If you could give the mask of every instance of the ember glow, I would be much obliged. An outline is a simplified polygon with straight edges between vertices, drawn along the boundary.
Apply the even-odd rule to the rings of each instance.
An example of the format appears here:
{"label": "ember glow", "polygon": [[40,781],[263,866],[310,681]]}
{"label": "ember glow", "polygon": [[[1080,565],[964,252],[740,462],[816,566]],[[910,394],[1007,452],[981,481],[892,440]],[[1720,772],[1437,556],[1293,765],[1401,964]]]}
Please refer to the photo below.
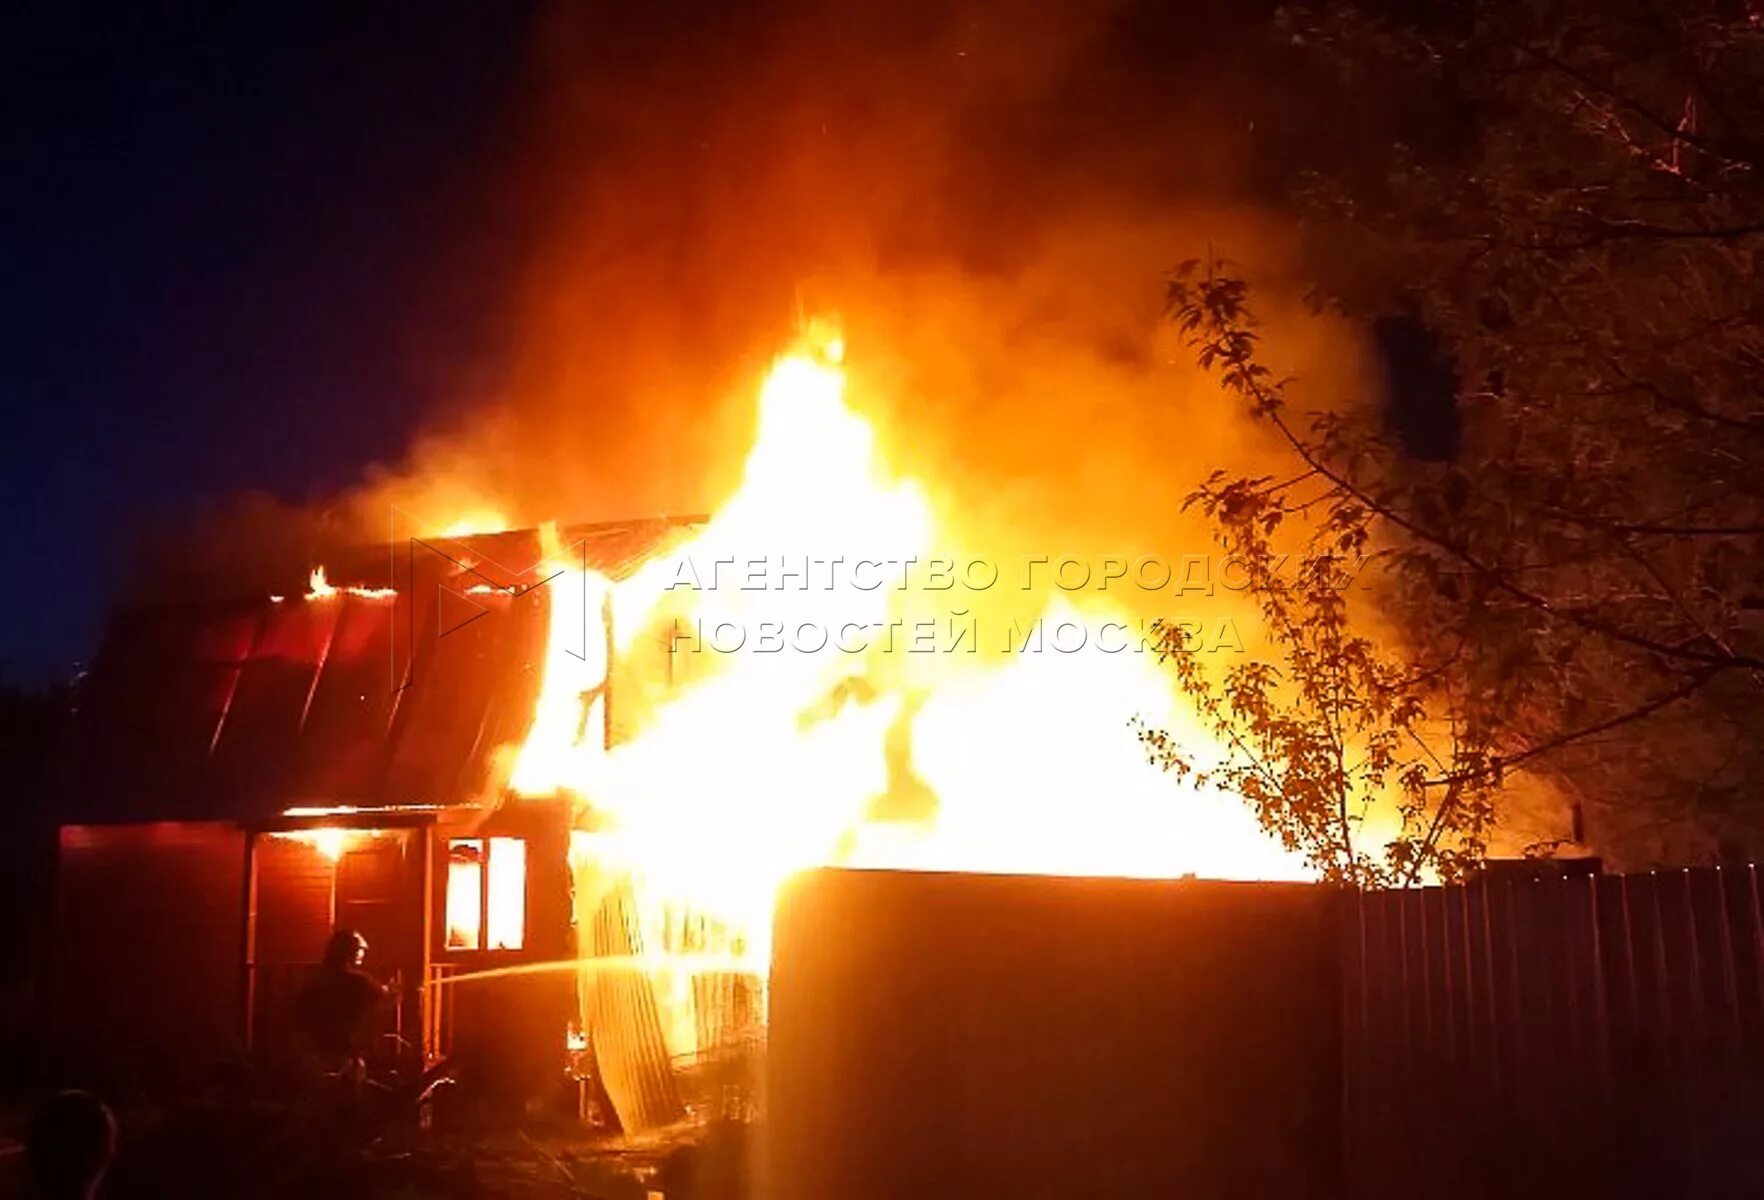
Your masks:
{"label": "ember glow", "polygon": [[[843,343],[837,333],[815,328],[776,362],[758,394],[757,434],[738,491],[696,536],[619,582],[571,569],[553,585],[549,651],[535,717],[514,765],[511,789],[525,795],[572,794],[582,806],[577,859],[619,865],[649,913],[683,910],[713,918],[763,973],[773,902],[790,874],[818,865],[1164,877],[1306,878],[1305,864],[1274,842],[1236,800],[1190,792],[1147,765],[1128,722],[1135,716],[1191,734],[1198,754],[1210,744],[1151,653],[910,653],[904,638],[861,648],[795,644],[780,653],[717,652],[679,630],[838,629],[886,624],[916,603],[906,589],[866,586],[847,573],[786,588],[699,587],[702,564],[767,554],[818,560],[903,562],[935,552],[943,537],[921,487],[881,458],[872,426],[847,404]],[[608,639],[618,661],[670,640],[669,689],[659,699],[611,690],[625,735],[607,745]],[[1060,601],[1044,615],[1094,623],[1128,614]],[[610,614],[612,638],[583,637],[583,612]]]}
{"label": "ember glow", "polygon": [[271,836],[286,840],[299,842],[311,847],[334,865],[345,852],[370,835],[364,832],[335,828],[317,828],[319,829],[274,832]]}

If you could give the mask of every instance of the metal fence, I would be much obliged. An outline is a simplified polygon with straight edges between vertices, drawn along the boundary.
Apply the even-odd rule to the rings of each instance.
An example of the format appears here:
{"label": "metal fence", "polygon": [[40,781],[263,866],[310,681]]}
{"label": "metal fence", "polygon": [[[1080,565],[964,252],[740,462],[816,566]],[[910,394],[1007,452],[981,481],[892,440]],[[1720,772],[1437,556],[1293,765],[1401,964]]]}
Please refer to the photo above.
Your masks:
{"label": "metal fence", "polygon": [[1353,1197],[1611,1196],[1636,1197],[1764,1195],[1764,920],[1756,865],[1639,874],[1541,877],[1491,875],[1466,885],[1354,895],[1342,909],[1346,1193]]}

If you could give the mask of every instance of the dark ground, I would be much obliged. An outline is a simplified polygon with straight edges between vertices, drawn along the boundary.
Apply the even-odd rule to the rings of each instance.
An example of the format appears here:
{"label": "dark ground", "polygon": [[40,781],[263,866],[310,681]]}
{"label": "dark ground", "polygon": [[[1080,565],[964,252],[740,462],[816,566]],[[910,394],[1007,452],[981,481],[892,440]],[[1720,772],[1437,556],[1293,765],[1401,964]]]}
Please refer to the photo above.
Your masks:
{"label": "dark ground", "polygon": [[[730,1124],[682,1127],[640,1139],[589,1133],[564,1121],[534,1121],[519,1127],[398,1128],[367,1142],[335,1134],[308,1114],[278,1104],[129,1110],[119,1113],[122,1146],[101,1194],[104,1200],[175,1196],[231,1197],[246,1200],[385,1198],[389,1200],[644,1200],[657,1191],[670,1200],[719,1200],[749,1195],[748,1164],[753,1127]],[[0,1196],[23,1195],[23,1157],[17,1142],[29,1113],[25,1105],[11,1105],[0,1116]]]}

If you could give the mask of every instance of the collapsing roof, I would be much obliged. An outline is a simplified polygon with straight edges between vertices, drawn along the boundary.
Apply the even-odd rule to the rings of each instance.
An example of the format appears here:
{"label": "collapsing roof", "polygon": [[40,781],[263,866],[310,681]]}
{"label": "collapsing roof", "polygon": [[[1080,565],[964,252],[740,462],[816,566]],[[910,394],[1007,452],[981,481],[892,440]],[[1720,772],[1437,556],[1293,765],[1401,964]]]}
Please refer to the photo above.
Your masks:
{"label": "collapsing roof", "polygon": [[[486,799],[497,783],[496,750],[525,736],[541,681],[550,597],[538,534],[526,531],[355,552],[325,563],[332,593],[308,596],[303,582],[281,597],[191,596],[187,602],[125,608],[114,613],[79,694],[73,747],[61,797],[64,820],[269,819],[294,806],[450,806]],[[689,521],[654,519],[566,530],[567,562],[619,578],[681,536]],[[301,579],[312,564],[289,564]]]}

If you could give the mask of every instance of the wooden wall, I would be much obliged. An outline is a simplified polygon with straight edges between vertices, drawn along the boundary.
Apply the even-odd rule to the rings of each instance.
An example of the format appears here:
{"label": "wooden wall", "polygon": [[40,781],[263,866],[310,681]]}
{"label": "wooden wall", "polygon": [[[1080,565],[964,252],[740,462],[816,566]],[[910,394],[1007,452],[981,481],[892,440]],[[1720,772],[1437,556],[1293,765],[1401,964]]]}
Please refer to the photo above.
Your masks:
{"label": "wooden wall", "polygon": [[68,826],[61,829],[47,1016],[55,1057],[69,1080],[176,1083],[198,1078],[240,1043],[245,835],[229,823],[157,823],[113,826]]}
{"label": "wooden wall", "polygon": [[401,1032],[415,1040],[420,1028],[420,999],[416,985],[424,979],[424,957],[427,843],[422,829],[351,831],[343,852],[334,860],[306,841],[264,833],[255,838],[251,960],[252,1049],[272,1057],[292,1048],[297,997],[320,963],[332,930],[347,927],[359,931],[370,943],[365,968],[381,982],[403,981],[402,1013],[386,1008],[380,1032]]}
{"label": "wooden wall", "polygon": [[[470,831],[435,830],[431,876],[431,959],[467,981],[445,987],[441,1002],[448,1007],[452,1061],[475,1091],[512,1110],[558,1092],[564,1079],[565,1037],[577,1010],[575,977],[570,965],[577,952],[571,902],[571,871],[568,859],[570,801],[560,798],[527,798],[508,802]],[[462,951],[446,949],[444,924],[448,842],[452,836],[525,838],[526,842],[525,944],[521,950]],[[531,973],[481,977],[477,973],[524,968]]]}

